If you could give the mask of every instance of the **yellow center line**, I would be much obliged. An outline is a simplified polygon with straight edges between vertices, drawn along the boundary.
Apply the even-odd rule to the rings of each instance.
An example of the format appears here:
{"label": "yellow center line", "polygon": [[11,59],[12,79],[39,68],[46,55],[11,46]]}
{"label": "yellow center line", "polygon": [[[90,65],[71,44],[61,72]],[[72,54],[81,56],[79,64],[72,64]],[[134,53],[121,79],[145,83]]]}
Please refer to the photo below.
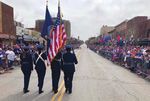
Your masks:
{"label": "yellow center line", "polygon": [[51,101],[55,101],[56,98],[59,93],[63,87],[64,85],[64,80],[63,80],[60,85],[58,89],[58,92],[54,95],[52,97]]}
{"label": "yellow center line", "polygon": [[60,96],[59,96],[57,101],[62,101],[62,99],[65,93],[65,88],[64,86],[61,92]]}
{"label": "yellow center line", "polygon": [[[64,95],[65,91],[65,87],[63,87],[61,93],[58,97],[58,100],[56,101],[62,101],[62,99]],[[77,58],[79,59],[80,58],[80,54],[78,52]]]}

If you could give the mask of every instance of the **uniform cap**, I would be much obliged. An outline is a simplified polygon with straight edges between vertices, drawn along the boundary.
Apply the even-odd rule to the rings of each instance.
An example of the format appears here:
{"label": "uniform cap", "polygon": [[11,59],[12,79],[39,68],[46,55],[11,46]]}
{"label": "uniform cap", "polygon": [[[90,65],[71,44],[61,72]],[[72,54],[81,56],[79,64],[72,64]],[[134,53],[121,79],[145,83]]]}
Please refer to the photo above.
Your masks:
{"label": "uniform cap", "polygon": [[71,49],[73,47],[70,45],[66,45],[66,49]]}
{"label": "uniform cap", "polygon": [[42,45],[37,45],[37,47],[36,45],[37,49],[43,49],[45,47]]}
{"label": "uniform cap", "polygon": [[29,46],[24,46],[21,48],[25,51],[28,51],[30,49]]}
{"label": "uniform cap", "polygon": [[25,49],[29,49],[29,46],[24,46],[21,48]]}

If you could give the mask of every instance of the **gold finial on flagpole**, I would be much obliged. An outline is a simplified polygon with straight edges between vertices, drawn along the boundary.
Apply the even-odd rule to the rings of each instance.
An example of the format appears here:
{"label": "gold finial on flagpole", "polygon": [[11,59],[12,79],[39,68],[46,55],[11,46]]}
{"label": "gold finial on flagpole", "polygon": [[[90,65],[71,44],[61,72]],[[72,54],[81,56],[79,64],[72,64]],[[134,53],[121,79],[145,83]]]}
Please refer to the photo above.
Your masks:
{"label": "gold finial on flagpole", "polygon": [[[60,0],[58,0],[58,7],[60,8]],[[61,18],[63,17],[63,14],[60,9]]]}
{"label": "gold finial on flagpole", "polygon": [[46,0],[46,5],[48,8],[48,0]]}
{"label": "gold finial on flagpole", "polygon": [[58,5],[60,8],[60,0],[58,0]]}
{"label": "gold finial on flagpole", "polygon": [[58,4],[60,7],[60,0],[58,0]]}

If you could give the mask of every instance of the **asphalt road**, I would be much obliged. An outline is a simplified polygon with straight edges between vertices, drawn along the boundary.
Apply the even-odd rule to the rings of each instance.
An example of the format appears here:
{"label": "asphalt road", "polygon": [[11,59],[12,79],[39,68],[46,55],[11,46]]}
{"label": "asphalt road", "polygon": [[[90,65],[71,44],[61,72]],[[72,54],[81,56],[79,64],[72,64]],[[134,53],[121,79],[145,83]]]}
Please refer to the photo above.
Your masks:
{"label": "asphalt road", "polygon": [[37,76],[35,71],[34,70],[31,76],[30,88],[29,86],[30,92],[27,94],[23,94],[22,90],[23,84],[23,77],[22,73],[20,69],[17,69],[10,72],[12,73],[6,73],[2,75],[0,75],[0,101],[150,101],[150,82],[147,81],[141,78],[127,70],[121,67],[114,64],[100,56],[83,46],[81,49],[77,50],[77,55],[79,63],[76,67],[76,71],[74,76],[73,87],[73,93],[69,95],[65,93],[65,91],[63,79],[63,72],[62,74],[59,85],[59,91],[58,93],[54,95],[51,91],[51,72],[49,68],[47,68],[47,72],[45,80],[44,89],[43,87],[44,93],[40,95],[38,93],[37,80]]}

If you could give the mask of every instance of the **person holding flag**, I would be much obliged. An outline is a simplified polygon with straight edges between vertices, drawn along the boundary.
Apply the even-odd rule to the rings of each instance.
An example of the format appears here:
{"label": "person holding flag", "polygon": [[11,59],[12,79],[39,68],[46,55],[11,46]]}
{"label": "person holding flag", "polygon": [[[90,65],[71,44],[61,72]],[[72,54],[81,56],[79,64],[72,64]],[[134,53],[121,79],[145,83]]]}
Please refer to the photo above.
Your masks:
{"label": "person holding flag", "polygon": [[42,45],[38,45],[37,47],[38,53],[35,54],[35,61],[34,59],[35,68],[37,72],[38,76],[38,80],[39,94],[43,93],[43,89],[42,91],[45,76],[47,63],[46,64],[46,59],[47,61],[50,60],[46,58],[48,58],[48,49],[50,45],[50,32],[52,28],[53,24],[53,23],[50,13],[48,9],[48,2],[47,0],[46,9],[45,19],[44,23],[43,28],[41,32],[41,37],[42,37],[47,40],[47,52],[44,51],[44,47]]}
{"label": "person holding flag", "polygon": [[56,94],[58,91],[58,86],[61,72],[62,62],[62,53],[60,49],[59,51],[51,63],[52,79],[52,91]]}
{"label": "person holding flag", "polygon": [[60,63],[62,55],[61,52],[61,48],[65,45],[66,41],[66,36],[67,38],[65,31],[64,25],[61,18],[60,9],[60,0],[58,6],[58,11],[57,18],[55,24],[54,24],[52,19],[48,10],[48,4],[47,6],[47,10],[44,24],[43,29],[41,35],[43,38],[47,37],[47,60],[50,65],[51,63],[52,77],[52,87],[53,85],[52,90],[55,92],[53,93],[57,93],[58,92],[57,88],[58,90],[58,86],[60,75],[61,65]]}
{"label": "person holding flag", "polygon": [[52,78],[52,86],[54,93],[57,93],[58,91],[58,87],[61,70],[62,64],[62,54],[61,50],[65,43],[66,39],[66,35],[64,26],[62,21],[60,9],[60,0],[58,3],[58,12],[56,21],[54,27],[54,33],[55,39],[52,40],[55,40],[55,44],[54,45],[56,46],[54,46],[56,49],[56,55],[52,61],[51,62]]}

